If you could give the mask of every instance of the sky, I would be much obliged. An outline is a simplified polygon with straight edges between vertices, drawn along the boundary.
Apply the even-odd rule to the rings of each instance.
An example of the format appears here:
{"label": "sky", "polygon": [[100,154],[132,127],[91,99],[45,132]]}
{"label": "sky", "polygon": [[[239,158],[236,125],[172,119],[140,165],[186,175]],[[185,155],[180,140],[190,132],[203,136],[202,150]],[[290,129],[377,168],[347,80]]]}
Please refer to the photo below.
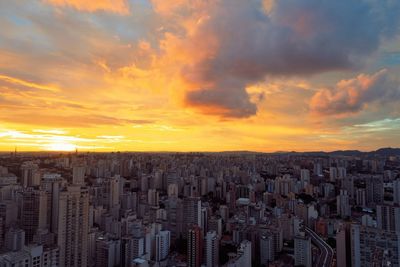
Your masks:
{"label": "sky", "polygon": [[107,0],[0,0],[0,151],[35,151],[39,150],[72,151],[76,149],[83,151],[220,151],[243,150],[268,152],[279,151],[305,151],[353,149],[368,151],[383,147],[400,147],[400,21],[400,1],[396,0]]}

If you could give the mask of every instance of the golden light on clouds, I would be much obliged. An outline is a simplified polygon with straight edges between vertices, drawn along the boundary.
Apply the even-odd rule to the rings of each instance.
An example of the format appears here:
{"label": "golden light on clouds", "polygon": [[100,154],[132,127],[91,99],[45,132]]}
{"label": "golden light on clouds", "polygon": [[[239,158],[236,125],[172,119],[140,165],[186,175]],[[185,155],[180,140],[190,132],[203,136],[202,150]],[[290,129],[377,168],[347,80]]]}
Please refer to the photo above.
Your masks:
{"label": "golden light on clouds", "polygon": [[128,1],[124,0],[44,0],[44,2],[51,4],[56,6],[63,7],[67,6],[72,7],[78,10],[92,12],[100,10],[104,11],[113,12],[120,14],[125,15],[129,14],[129,8]]}
{"label": "golden light on clouds", "polygon": [[0,80],[2,80],[5,82],[17,85],[19,85],[30,88],[35,89],[43,90],[53,92],[58,92],[61,90],[55,86],[43,85],[26,81],[17,78],[9,77],[11,76],[1,75],[0,73]]}
{"label": "golden light on clouds", "polygon": [[[293,2],[269,0],[257,1],[228,0],[208,1],[170,0],[114,0],[85,1],[81,0],[43,0],[30,2],[8,1],[0,4],[0,24],[5,26],[0,34],[0,150],[7,151],[17,150],[103,151],[194,151],[249,150],[261,151],[294,150],[372,149],[382,146],[395,146],[398,141],[395,134],[399,129],[399,82],[394,75],[399,68],[393,61],[386,63],[387,57],[382,47],[394,47],[398,21],[374,20],[371,10],[378,10],[384,14],[388,12],[385,6],[353,0],[340,6],[334,1],[319,1],[312,5],[306,0]],[[379,134],[355,125],[384,121]],[[357,14],[357,20],[348,10],[366,10]],[[400,9],[395,2],[390,10]],[[347,135],[349,128],[357,137]]]}

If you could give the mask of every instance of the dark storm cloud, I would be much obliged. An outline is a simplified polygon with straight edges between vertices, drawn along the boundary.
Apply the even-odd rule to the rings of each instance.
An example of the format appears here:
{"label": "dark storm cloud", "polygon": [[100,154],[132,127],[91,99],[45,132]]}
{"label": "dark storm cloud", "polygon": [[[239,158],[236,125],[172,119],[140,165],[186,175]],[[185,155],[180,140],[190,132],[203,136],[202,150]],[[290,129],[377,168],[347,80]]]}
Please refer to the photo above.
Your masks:
{"label": "dark storm cloud", "polygon": [[244,87],[261,81],[268,75],[290,76],[295,75],[308,75],[337,70],[353,70],[361,67],[365,59],[377,50],[382,41],[393,36],[399,32],[399,17],[394,14],[400,14],[400,1],[373,1],[351,0],[346,1],[316,0],[277,0],[269,12],[263,9],[261,1],[221,0],[210,12],[208,17],[201,21],[194,36],[190,36],[192,42],[199,43],[199,47],[205,47],[200,43],[209,41],[208,35],[216,37],[218,43],[216,51],[210,56],[194,64],[183,67],[183,75],[187,80],[201,85],[197,91],[189,91],[186,98],[188,103],[199,107],[206,113],[220,109],[222,116],[247,117],[253,115],[257,112],[256,104],[251,102]]}

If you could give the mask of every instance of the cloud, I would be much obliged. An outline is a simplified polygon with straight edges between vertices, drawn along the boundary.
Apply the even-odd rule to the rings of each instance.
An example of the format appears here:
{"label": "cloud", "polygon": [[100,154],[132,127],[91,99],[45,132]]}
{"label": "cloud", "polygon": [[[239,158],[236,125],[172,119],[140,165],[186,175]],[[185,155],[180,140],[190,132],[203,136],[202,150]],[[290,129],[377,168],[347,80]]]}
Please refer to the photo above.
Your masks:
{"label": "cloud", "polygon": [[51,4],[55,6],[64,7],[69,6],[67,7],[72,7],[80,11],[93,12],[101,10],[120,14],[122,15],[126,15],[130,13],[128,1],[124,0],[94,0],[96,1],[90,0],[44,0],[44,2]]}
{"label": "cloud", "polygon": [[140,124],[149,124],[152,122],[149,120],[133,120],[93,114],[81,115],[72,114],[70,115],[56,115],[36,112],[34,117],[31,116],[31,113],[21,112],[16,112],[8,114],[0,114],[0,121],[12,123],[16,123],[28,125],[40,125],[52,127],[63,127],[67,128],[76,127],[95,127],[109,125],[118,126],[122,126],[131,124],[135,125]]}
{"label": "cloud", "polygon": [[369,123],[360,124],[356,124],[352,126],[347,128],[348,131],[355,132],[360,132],[358,131],[367,132],[379,132],[391,130],[396,131],[400,129],[400,118],[390,119],[392,118],[387,118],[381,120],[369,122]]}
{"label": "cloud", "polygon": [[170,16],[177,13],[181,8],[187,6],[187,0],[175,0],[171,1],[159,0],[151,0],[153,7],[157,13]]}
{"label": "cloud", "polygon": [[36,133],[40,133],[51,134],[58,135],[56,134],[60,135],[68,133],[67,131],[56,129],[52,129],[48,130],[44,129],[34,129],[33,132]]}
{"label": "cloud", "polygon": [[[257,112],[257,108],[256,104],[250,101],[249,96],[245,90],[236,83],[229,85],[226,81],[213,88],[188,92],[187,92],[185,101],[187,105],[201,109],[205,113],[230,118],[235,118],[248,117],[255,114]],[[245,87],[245,84],[241,85]]]}
{"label": "cloud", "polygon": [[[311,75],[331,71],[356,69],[363,65],[364,60],[378,49],[383,39],[390,38],[398,31],[399,18],[394,15],[394,11],[400,12],[400,3],[393,1],[319,1],[299,0],[261,1],[221,0],[203,2],[202,10],[185,8],[185,1],[181,1],[171,9],[155,6],[164,14],[170,14],[174,10],[183,10],[190,15],[176,18],[183,26],[183,31],[169,32],[163,42],[163,48],[171,48],[177,59],[174,64],[181,64],[181,75],[187,86],[185,99],[187,104],[199,109],[203,112],[231,117],[247,117],[257,113],[256,103],[252,103],[245,89],[271,75],[286,76]],[[186,1],[186,5],[190,6],[192,2]]]}
{"label": "cloud", "polygon": [[60,89],[54,86],[44,85],[31,82],[22,80],[17,78],[12,77],[5,75],[0,74],[0,82],[3,81],[14,84],[35,89],[49,91],[53,92],[57,92],[61,90]]}
{"label": "cloud", "polygon": [[383,69],[371,75],[365,74],[361,74],[354,78],[346,80],[339,81],[334,88],[323,89],[315,93],[310,102],[310,108],[312,112],[324,115],[340,115],[348,113],[354,113],[360,111],[368,104],[376,102],[385,102],[400,101],[400,85],[398,81],[392,79],[389,75],[387,70]]}

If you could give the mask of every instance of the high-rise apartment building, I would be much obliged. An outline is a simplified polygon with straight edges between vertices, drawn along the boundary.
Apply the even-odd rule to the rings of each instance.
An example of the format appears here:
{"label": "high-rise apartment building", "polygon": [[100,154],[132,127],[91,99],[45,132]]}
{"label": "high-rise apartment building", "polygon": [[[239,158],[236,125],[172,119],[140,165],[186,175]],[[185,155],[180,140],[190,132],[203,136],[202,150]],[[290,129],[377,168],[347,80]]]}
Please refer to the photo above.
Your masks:
{"label": "high-rise apartment building", "polygon": [[47,218],[47,199],[46,192],[42,190],[35,189],[28,187],[21,192],[20,196],[21,205],[20,203],[21,211],[21,228],[25,231],[25,235],[26,243],[28,244],[33,241],[33,237],[38,229],[42,229],[46,228]]}
{"label": "high-rise apartment building", "polygon": [[310,237],[305,236],[304,232],[301,232],[301,235],[296,236],[294,239],[294,247],[295,265],[302,265],[306,267],[311,267],[312,265],[311,245],[311,241]]}
{"label": "high-rise apartment building", "polygon": [[88,257],[88,232],[89,200],[88,190],[79,186],[68,186],[65,190],[60,192],[59,203],[58,229],[57,236],[57,243],[60,249],[60,266],[64,267],[79,266],[87,267]]}
{"label": "high-rise apartment building", "polygon": [[303,188],[307,185],[310,184],[310,171],[307,169],[301,169],[300,174],[300,179],[302,184],[302,188]]}
{"label": "high-rise apartment building", "polygon": [[164,230],[165,231],[160,231],[159,233],[155,235],[156,249],[155,261],[156,260],[158,262],[162,261],[166,259],[169,253],[170,243],[171,238],[170,231]]}
{"label": "high-rise apartment building", "polygon": [[5,248],[9,251],[17,251],[22,250],[25,244],[25,231],[21,229],[15,228],[11,228],[6,232],[5,236],[4,241]]}
{"label": "high-rise apartment building", "polygon": [[188,197],[190,198],[185,198],[183,202],[183,223],[184,231],[188,229],[192,225],[196,225],[201,226],[201,202],[200,198],[194,197]]}
{"label": "high-rise apartment building", "polygon": [[32,186],[36,186],[40,184],[40,178],[38,175],[38,169],[39,169],[38,165],[33,162],[24,162],[21,166],[21,185],[24,187]]}
{"label": "high-rise apartment building", "polygon": [[338,177],[338,172],[336,167],[331,167],[329,168],[330,180],[331,182],[335,182]]}
{"label": "high-rise apartment building", "polygon": [[384,191],[383,178],[381,175],[373,175],[375,176],[370,176],[366,177],[365,181],[366,185],[366,199],[367,205],[373,207],[383,202]]}
{"label": "high-rise apartment building", "polygon": [[337,232],[336,237],[336,250],[337,266],[346,267],[351,267],[351,245],[350,230],[350,226],[352,226],[348,223],[344,223],[346,224],[341,225]]}
{"label": "high-rise apartment building", "polygon": [[380,229],[388,231],[396,232],[400,232],[400,207],[398,206],[386,205],[377,205],[377,214],[376,212],[377,220],[377,227]]}
{"label": "high-rise apartment building", "polygon": [[121,184],[121,180],[122,178],[118,175],[108,179],[107,183],[108,195],[108,202],[109,208],[111,208],[116,206],[119,204],[120,192]]}
{"label": "high-rise apartment building", "polygon": [[359,188],[355,191],[355,195],[356,205],[361,207],[365,207],[366,205],[366,190],[363,188]]}
{"label": "high-rise apartment building", "polygon": [[209,267],[214,267],[219,266],[219,237],[215,231],[208,231],[205,238],[206,248],[205,252],[206,254],[206,266]]}
{"label": "high-rise apartment building", "polygon": [[338,179],[345,179],[347,176],[347,171],[345,167],[338,167],[337,169],[337,173]]}
{"label": "high-rise apartment building", "polygon": [[351,210],[349,202],[349,197],[347,191],[348,190],[342,190],[341,188],[340,193],[337,197],[337,214],[341,216],[343,218],[347,217],[351,215]]}
{"label": "high-rise apartment building", "polygon": [[189,229],[188,234],[188,255],[187,257],[188,267],[199,267],[201,266],[203,257],[202,258],[203,250],[203,237],[201,227],[197,225],[194,225]]}
{"label": "high-rise apartment building", "polygon": [[400,238],[399,233],[387,231],[371,227],[355,224],[351,225],[351,251],[352,265],[353,267],[374,266],[387,266],[382,264],[385,261],[390,261],[392,266],[399,266],[400,250]]}
{"label": "high-rise apartment building", "polygon": [[273,261],[275,257],[275,248],[274,239],[272,235],[270,234],[265,234],[260,237],[260,264],[263,265],[268,266],[269,262]]}
{"label": "high-rise apartment building", "polygon": [[85,173],[86,169],[85,166],[81,165],[77,165],[73,167],[72,184],[77,185],[84,185],[85,183],[84,178],[85,180]]}
{"label": "high-rise apartment building", "polygon": [[394,204],[400,205],[400,179],[398,179],[393,181],[393,200]]}
{"label": "high-rise apartment building", "polygon": [[108,267],[119,266],[120,264],[121,250],[120,252],[121,247],[121,243],[119,239],[112,240],[114,239],[108,240],[109,239],[103,237],[99,237],[96,241],[96,261],[95,266],[98,267]]}
{"label": "high-rise apartment building", "polygon": [[41,188],[45,190],[47,194],[47,223],[49,230],[53,233],[57,233],[59,213],[59,203],[60,191],[64,183],[65,183],[61,175],[57,174],[44,174],[42,178]]}
{"label": "high-rise apartment building", "polygon": [[235,267],[248,266],[252,266],[252,250],[251,248],[252,244],[251,242],[247,240],[243,240],[240,244],[235,257],[229,260],[227,264],[225,265],[228,267]]}
{"label": "high-rise apartment building", "polygon": [[148,192],[148,204],[152,206],[158,206],[159,204],[159,194],[157,190],[155,189],[149,189]]}

